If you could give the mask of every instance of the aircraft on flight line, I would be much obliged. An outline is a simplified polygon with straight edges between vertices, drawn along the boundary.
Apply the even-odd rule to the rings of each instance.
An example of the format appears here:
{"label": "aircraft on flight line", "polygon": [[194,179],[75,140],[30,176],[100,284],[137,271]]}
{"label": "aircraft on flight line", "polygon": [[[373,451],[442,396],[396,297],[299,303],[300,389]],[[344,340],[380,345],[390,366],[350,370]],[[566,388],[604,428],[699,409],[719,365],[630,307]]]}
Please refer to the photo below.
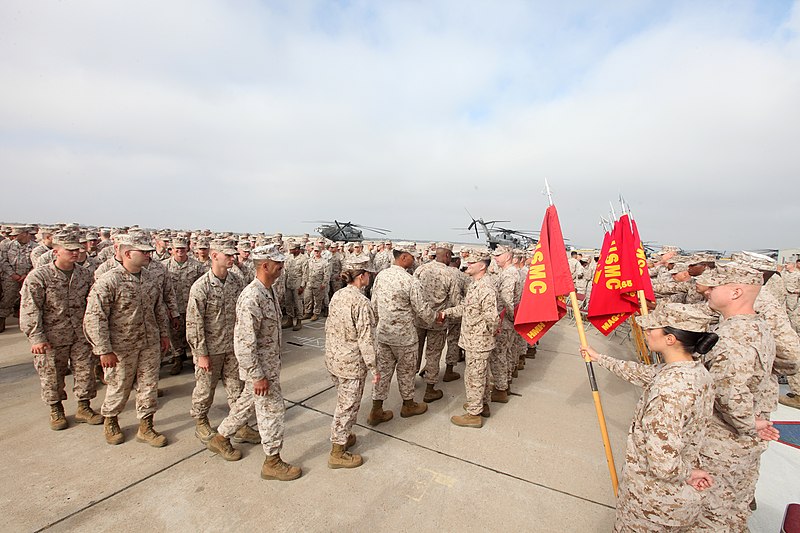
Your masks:
{"label": "aircraft on flight line", "polygon": [[519,249],[525,249],[532,245],[537,243],[538,239],[535,237],[539,232],[510,229],[498,226],[497,223],[506,223],[511,221],[493,220],[485,221],[481,218],[476,219],[466,210],[471,219],[471,222],[467,229],[469,231],[474,229],[476,238],[480,239],[479,226],[483,232],[489,249],[494,250],[497,246],[501,245]]}
{"label": "aircraft on flight line", "polygon": [[355,242],[364,240],[363,230],[385,235],[390,232],[390,230],[355,224],[351,222],[341,222],[334,220],[332,221],[311,221],[311,223],[318,223],[322,225],[314,229],[322,236],[333,241]]}

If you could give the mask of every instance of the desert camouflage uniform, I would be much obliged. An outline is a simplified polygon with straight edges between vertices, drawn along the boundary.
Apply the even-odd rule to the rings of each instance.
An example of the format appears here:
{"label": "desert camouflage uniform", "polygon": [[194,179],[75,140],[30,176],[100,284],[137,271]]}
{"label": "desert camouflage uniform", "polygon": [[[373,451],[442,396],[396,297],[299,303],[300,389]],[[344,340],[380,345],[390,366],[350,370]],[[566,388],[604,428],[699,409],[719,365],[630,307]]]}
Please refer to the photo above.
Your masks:
{"label": "desert camouflage uniform", "polygon": [[15,281],[10,277],[14,275],[25,276],[33,269],[30,260],[30,255],[33,240],[26,244],[22,244],[17,240],[12,238],[0,242],[0,319],[6,318],[12,314],[14,307],[20,300],[20,293],[22,282]]}
{"label": "desert camouflage uniform", "polygon": [[688,281],[678,282],[671,279],[667,281],[657,281],[653,283],[653,289],[659,303],[686,303],[687,294],[691,290],[695,290],[693,285]]}
{"label": "desert camouflage uniform", "polygon": [[[228,405],[232,408],[242,391],[242,383],[239,378],[238,365],[234,352],[233,335],[236,319],[236,302],[244,287],[242,279],[230,271],[222,281],[210,269],[192,285],[188,300],[186,320],[186,337],[193,356],[196,383],[192,395],[192,406],[190,415],[197,420],[206,417],[213,402],[216,387],[221,377],[227,394]],[[211,367],[210,372],[198,367],[197,362],[200,356],[209,356]]]}
{"label": "desert camouflage uniform", "polygon": [[34,354],[34,365],[40,378],[43,402],[52,405],[67,399],[64,380],[70,363],[74,380],[73,391],[78,400],[90,400],[96,396],[96,390],[91,349],[83,334],[82,325],[87,299],[92,282],[91,276],[86,269],[76,265],[71,273],[65,273],[51,263],[31,272],[26,278],[22,286],[20,312],[20,328],[27,336],[31,345],[49,343],[51,347],[47,354]]}
{"label": "desert camouflage uniform", "polygon": [[116,255],[116,251],[113,245],[106,246],[101,249],[98,244],[98,250],[97,259],[100,264],[112,258]]}
{"label": "desert camouflage uniform", "polygon": [[39,260],[42,255],[52,251],[52,247],[49,247],[43,244],[40,244],[34,248],[30,253],[30,261],[34,269],[35,268],[47,263],[47,260],[40,262]]}
{"label": "desert camouflage uniform", "polygon": [[171,345],[175,355],[184,355],[187,347],[186,334],[186,313],[191,287],[198,278],[204,274],[205,270],[202,264],[190,256],[185,262],[180,263],[173,258],[161,263],[166,269],[176,296],[179,314],[177,317],[179,321],[178,329],[171,330]]}
{"label": "desert camouflage uniform", "polygon": [[356,421],[362,397],[367,369],[375,375],[378,371],[376,363],[375,344],[373,333],[373,318],[369,300],[354,286],[350,285],[335,293],[330,302],[329,313],[325,326],[325,361],[326,367],[337,390],[337,403],[331,428],[331,443],[345,445]]}
{"label": "desert camouflage uniform", "polygon": [[78,264],[88,271],[94,281],[94,274],[98,266],[94,257],[87,255],[85,260],[81,264],[81,262],[75,263]]}
{"label": "desert camouflage uniform", "polygon": [[153,261],[164,262],[170,259],[170,254],[168,248],[165,247],[162,252],[154,251],[151,254]]}
{"label": "desert camouflage uniform", "polygon": [[53,249],[48,248],[40,254],[34,258],[32,251],[31,258],[32,266],[34,269],[47,264],[55,260],[55,254]]}
{"label": "desert camouflage uniform", "polygon": [[781,274],[782,276],[787,293],[786,306],[789,318],[795,331],[800,331],[800,325],[797,320],[798,316],[798,301],[800,294],[800,270],[796,270],[792,272],[785,271]]}
{"label": "desert camouflage uniform", "polygon": [[[456,364],[460,358],[460,349],[458,345],[458,341],[460,337],[461,319],[456,317],[451,317],[447,322],[447,331],[446,340],[447,344],[445,358],[446,364]],[[454,268],[455,276],[459,285],[459,301],[463,300],[466,294],[467,288],[471,282],[471,278],[463,272]]]}
{"label": "desert camouflage uniform", "polygon": [[303,295],[297,292],[301,287],[305,291],[308,284],[308,259],[305,254],[301,253],[296,256],[291,255],[285,256],[284,269],[286,272],[286,285],[285,302],[286,311],[292,319],[300,318],[304,315],[303,308]]}
{"label": "desert camouflage uniform", "polygon": [[488,364],[489,357],[495,347],[495,338],[494,333],[499,326],[499,316],[497,304],[496,284],[487,274],[479,280],[471,283],[463,300],[460,304],[443,311],[446,318],[462,317],[461,335],[458,344],[465,350],[466,356],[465,385],[467,401],[467,412],[473,415],[480,415],[484,403],[489,403],[491,394],[489,385],[490,379]]}
{"label": "desert camouflage uniform", "polygon": [[394,256],[392,250],[387,250],[385,249],[375,255],[374,264],[375,270],[378,272],[389,268],[394,261]]}
{"label": "desert camouflage uniform", "polygon": [[321,315],[325,297],[330,281],[330,272],[328,262],[323,258],[318,259],[313,256],[307,260],[308,268],[308,283],[303,295],[305,314]]}
{"label": "desert camouflage uniform", "polygon": [[644,389],[639,399],[628,436],[625,463],[620,484],[616,510],[615,532],[642,532],[685,531],[696,523],[701,513],[701,494],[686,483],[692,469],[698,468],[700,450],[704,443],[704,434],[712,416],[714,400],[713,384],[710,374],[699,361],[678,362],[659,365],[645,365],[601,355],[597,362],[624,380]]}
{"label": "desert camouflage uniform", "polygon": [[[455,270],[437,261],[430,261],[415,271],[414,276],[420,282],[423,296],[428,302],[435,313],[458,304],[460,300],[460,284],[456,276]],[[418,361],[420,361],[424,343],[425,347],[425,356],[424,377],[426,384],[435,385],[439,380],[440,362],[446,339],[447,321],[443,324],[425,324],[420,318],[415,321],[419,341],[418,350]]]}
{"label": "desert camouflage uniform", "polygon": [[415,316],[427,323],[435,322],[435,313],[423,296],[419,281],[398,265],[394,264],[378,274],[373,285],[371,306],[377,325],[375,332],[375,339],[377,343],[377,363],[381,378],[373,390],[372,400],[387,400],[393,375],[396,369],[399,392],[403,400],[413,400],[414,392],[414,376],[416,372],[418,339],[415,324]]}
{"label": "desert camouflage uniform", "polygon": [[341,252],[336,252],[331,255],[330,261],[331,293],[334,293],[343,287],[343,283],[341,276],[343,256]]}
{"label": "desert camouflage uniform", "polygon": [[792,326],[785,309],[773,295],[762,288],[755,302],[754,308],[757,313],[764,318],[775,340],[776,352],[775,359],[770,377],[775,387],[778,387],[777,376],[782,375],[786,376],[790,390],[796,394],[800,393],[800,338]]}
{"label": "desert camouflage uniform", "polygon": [[715,383],[715,406],[713,416],[706,433],[706,440],[701,450],[701,467],[714,477],[714,485],[703,492],[703,511],[700,528],[704,530],[738,532],[748,531],[747,520],[750,514],[749,505],[754,496],[761,455],[766,448],[766,443],[760,440],[755,430],[756,416],[767,419],[776,407],[778,394],[776,383],[770,377],[775,355],[775,341],[765,321],[759,315],[737,315],[721,321],[716,330],[719,340],[715,347],[702,358]]}
{"label": "desert camouflage uniform", "polygon": [[697,285],[696,280],[693,278],[688,281],[687,291],[685,299],[685,303],[690,304],[696,304],[701,303],[705,301],[705,297],[701,293],[697,291]]}
{"label": "desert camouflage uniform", "polygon": [[[228,415],[219,426],[218,431],[223,437],[230,438],[247,423],[251,408],[255,407],[256,417],[264,451],[268,456],[277,455],[283,446],[285,408],[280,383],[281,353],[281,342],[282,336],[280,307],[273,290],[256,278],[242,292],[236,304],[236,324],[234,330],[234,350],[239,366],[239,377],[244,383],[244,389]],[[266,379],[269,384],[268,392],[264,397],[254,394],[254,382]]]}
{"label": "desert camouflage uniform", "polygon": [[84,333],[92,346],[93,353],[98,356],[114,352],[119,360],[116,367],[104,369],[107,385],[106,396],[100,412],[105,417],[117,416],[123,409],[131,392],[134,380],[137,382],[136,407],[138,419],[153,415],[157,409],[157,390],[160,365],[160,338],[169,338],[168,318],[161,291],[152,278],[150,271],[144,269],[136,276],[120,265],[97,279],[90,292],[83,324]]}
{"label": "desert camouflage uniform", "polygon": [[783,279],[778,273],[774,273],[764,285],[762,289],[771,293],[778,301],[781,305],[785,306],[787,299],[787,290]]}
{"label": "desert camouflage uniform", "polygon": [[517,336],[514,326],[514,314],[517,296],[521,294],[517,269],[512,266],[508,266],[499,273],[500,284],[498,294],[502,306],[498,309],[503,316],[500,332],[496,338],[495,347],[490,358],[489,362],[494,380],[494,387],[498,390],[507,390],[512,372],[516,369],[518,357],[512,348]]}

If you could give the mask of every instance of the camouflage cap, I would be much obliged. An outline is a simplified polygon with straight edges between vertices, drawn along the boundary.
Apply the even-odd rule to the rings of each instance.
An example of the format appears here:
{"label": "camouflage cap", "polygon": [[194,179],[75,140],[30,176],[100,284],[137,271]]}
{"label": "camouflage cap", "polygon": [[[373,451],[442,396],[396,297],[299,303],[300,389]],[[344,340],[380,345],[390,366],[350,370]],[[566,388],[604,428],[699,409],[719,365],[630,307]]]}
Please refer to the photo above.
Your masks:
{"label": "camouflage cap", "polygon": [[237,255],[236,244],[234,240],[228,239],[216,239],[211,242],[210,249],[213,251],[220,252],[227,255]]}
{"label": "camouflage cap", "polygon": [[384,246],[389,245],[393,246],[393,245],[392,241],[388,240],[387,240],[383,242]]}
{"label": "camouflage cap", "polygon": [[453,244],[448,242],[437,242],[435,246],[437,248],[443,248],[448,250],[452,252],[453,248]]}
{"label": "camouflage cap", "polygon": [[322,247],[318,244],[314,244],[312,248],[313,251],[321,251],[322,249]]}
{"label": "camouflage cap", "polygon": [[280,247],[276,244],[272,244],[256,247],[252,252],[251,258],[255,261],[270,260],[277,262],[283,262],[286,260],[286,256],[281,251]]}
{"label": "camouflage cap", "polygon": [[300,244],[299,242],[290,240],[287,244],[288,244],[288,249],[291,250],[298,249],[300,248]]}
{"label": "camouflage cap", "polygon": [[362,270],[370,272],[374,272],[374,269],[370,265],[370,261],[366,258],[356,257],[352,257],[346,261],[343,265],[343,270]]}
{"label": "camouflage cap", "polygon": [[80,242],[80,238],[77,232],[58,231],[53,236],[53,245],[69,250],[78,250],[83,248],[83,246]]}
{"label": "camouflage cap", "polygon": [[683,262],[676,262],[672,268],[667,272],[670,274],[677,274],[688,271],[688,267],[687,263]]}
{"label": "camouflage cap", "polygon": [[95,231],[88,231],[85,233],[85,237],[87,241],[94,240],[98,240],[100,239],[99,234]]}
{"label": "camouflage cap", "polygon": [[39,229],[39,233],[43,235],[46,234],[53,234],[59,230],[59,226],[40,226]]}
{"label": "camouflage cap", "polygon": [[701,253],[697,253],[689,257],[686,261],[687,265],[691,266],[703,263],[715,263],[715,258],[711,254]]}
{"label": "camouflage cap", "polygon": [[750,267],[757,270],[772,272],[777,272],[777,261],[768,256],[753,252],[743,251],[734,253],[731,255],[731,259],[736,262]]}
{"label": "camouflage cap", "polygon": [[130,234],[119,234],[115,240],[116,245],[127,246],[135,250],[146,252],[155,250],[148,236],[143,233],[134,233]]}
{"label": "camouflage cap", "polygon": [[171,240],[171,244],[172,248],[188,248],[188,242],[185,238],[181,237],[176,237]]}
{"label": "camouflage cap", "polygon": [[713,287],[731,284],[758,285],[759,286],[763,285],[763,275],[758,271],[748,266],[734,262],[723,264],[719,264],[716,268],[707,270],[695,279],[697,284],[709,287]]}
{"label": "camouflage cap", "polygon": [[498,256],[507,253],[512,252],[512,249],[506,246],[502,245],[498,245],[492,252],[493,257],[494,256]]}
{"label": "camouflage cap", "polygon": [[691,304],[669,303],[661,303],[653,311],[646,315],[634,317],[638,325],[647,330],[668,327],[693,332],[706,332],[710,324],[712,317],[708,314],[702,311],[700,307]]}
{"label": "camouflage cap", "polygon": [[415,243],[409,242],[397,242],[392,244],[394,250],[411,254],[413,255],[417,252]]}
{"label": "camouflage cap", "polygon": [[237,244],[237,248],[241,251],[250,251],[252,250],[252,246],[249,240],[239,240]]}
{"label": "camouflage cap", "polygon": [[199,249],[209,249],[210,247],[210,243],[208,239],[204,238],[198,238],[196,242],[196,248]]}
{"label": "camouflage cap", "polygon": [[491,257],[489,253],[485,251],[472,251],[469,256],[463,260],[467,263],[475,263],[481,261],[489,260]]}
{"label": "camouflage cap", "polygon": [[32,233],[32,229],[30,226],[18,225],[12,225],[9,234],[11,236],[16,236],[20,235],[24,233]]}

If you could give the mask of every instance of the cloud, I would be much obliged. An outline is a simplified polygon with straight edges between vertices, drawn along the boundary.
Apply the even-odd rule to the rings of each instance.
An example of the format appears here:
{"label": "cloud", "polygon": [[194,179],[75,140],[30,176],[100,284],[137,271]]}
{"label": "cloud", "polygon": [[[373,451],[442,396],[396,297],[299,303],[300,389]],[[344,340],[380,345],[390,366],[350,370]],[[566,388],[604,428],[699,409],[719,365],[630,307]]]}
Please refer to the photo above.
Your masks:
{"label": "cloud", "polygon": [[339,218],[392,229],[395,236],[461,239],[451,228],[467,224],[464,205],[478,217],[511,219],[518,227],[538,228],[546,201],[540,194],[546,176],[554,188],[565,231],[577,245],[599,246],[598,219],[621,191],[634,208],[644,238],[691,248],[795,246],[794,215],[800,166],[794,145],[800,121],[799,5],[754,2],[720,7],[689,2],[617,2],[596,8],[580,3],[561,5],[504,2],[501,8],[480,2],[205,2],[5,2],[0,8],[0,77],[11,82],[0,85],[0,166],[16,194],[2,195],[2,218],[21,220],[80,220],[87,223],[298,232],[312,229],[300,221]]}

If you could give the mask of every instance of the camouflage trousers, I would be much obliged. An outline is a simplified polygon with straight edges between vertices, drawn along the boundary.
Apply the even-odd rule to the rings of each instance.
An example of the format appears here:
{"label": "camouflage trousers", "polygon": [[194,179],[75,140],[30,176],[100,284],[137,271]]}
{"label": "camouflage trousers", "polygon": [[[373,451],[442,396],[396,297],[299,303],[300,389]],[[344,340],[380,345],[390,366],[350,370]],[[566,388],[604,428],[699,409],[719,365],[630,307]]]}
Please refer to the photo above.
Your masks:
{"label": "camouflage trousers", "polygon": [[294,319],[302,317],[304,313],[303,310],[303,301],[304,295],[297,295],[297,289],[291,289],[287,288],[285,294],[285,306],[288,316]]}
{"label": "camouflage trousers", "polygon": [[197,364],[197,357],[194,358],[196,384],[192,393],[192,407],[189,414],[195,419],[206,417],[213,402],[217,385],[221,377],[227,394],[227,402],[231,410],[242,391],[243,386],[239,376],[239,367],[234,352],[223,354],[210,355],[211,370],[207,371],[200,368]]}
{"label": "camouflage trousers", "polygon": [[269,456],[278,454],[282,449],[284,433],[284,421],[285,407],[278,375],[267,376],[269,383],[268,393],[264,396],[255,395],[252,380],[246,379],[242,392],[228,415],[218,427],[218,433],[227,438],[231,437],[246,424],[252,410],[255,409],[256,418],[262,444],[265,454]]}
{"label": "camouflage trousers", "polygon": [[80,341],[69,345],[52,347],[47,354],[40,354],[34,355],[34,365],[40,380],[42,401],[51,405],[66,400],[65,379],[69,364],[71,364],[74,383],[73,392],[77,400],[92,400],[96,395],[96,383],[93,371],[93,358],[91,352],[91,346],[85,341]]}
{"label": "camouflage trousers", "polygon": [[331,443],[345,445],[356,421],[359,410],[365,384],[365,378],[340,378],[331,374],[331,379],[337,389],[337,402],[333,417],[331,428]]}
{"label": "camouflage trousers", "polygon": [[436,330],[430,330],[422,328],[417,328],[418,338],[418,361],[420,361],[424,343],[425,362],[424,369],[424,379],[426,383],[436,385],[439,381],[439,377],[441,358],[445,345],[447,333],[446,329]]}
{"label": "camouflage trousers", "polygon": [[373,400],[384,400],[388,398],[391,381],[396,369],[398,387],[402,400],[413,400],[414,394],[414,380],[416,372],[416,361],[418,350],[416,343],[408,346],[392,346],[378,342],[376,346],[376,352],[377,366],[382,379],[374,386],[372,396]]}
{"label": "camouflage trousers", "polygon": [[186,331],[186,314],[181,314],[178,318],[179,326],[176,330],[171,328],[170,329],[170,337],[173,356],[185,355],[187,350]]}
{"label": "camouflage trousers", "polygon": [[759,472],[761,454],[766,450],[767,443],[754,438],[733,435],[711,424],[700,458],[702,467],[710,473],[714,479],[714,486],[702,492],[703,510],[700,523],[696,529],[700,531],[723,531],[736,533],[749,531],[747,523],[751,512],[749,506],[754,496]]}
{"label": "camouflage trousers", "polygon": [[331,289],[330,293],[331,295],[343,287],[343,282],[339,274],[334,273],[332,277],[331,283]]}
{"label": "camouflage trousers", "polygon": [[511,331],[507,329],[504,322],[503,327],[495,339],[495,347],[491,352],[489,363],[494,383],[494,388],[498,390],[507,390],[509,380],[513,371],[510,367],[509,361],[509,357],[511,350]]}
{"label": "camouflage trousers", "polygon": [[20,301],[20,294],[21,284],[10,279],[3,278],[0,284],[0,318],[6,318],[12,315],[15,307]]}
{"label": "camouflage trousers", "polygon": [[117,416],[123,411],[132,390],[135,381],[137,385],[136,400],[137,418],[141,419],[157,412],[157,394],[160,365],[160,348],[158,344],[138,351],[126,352],[116,351],[118,362],[116,367],[104,369],[105,379],[107,383],[106,394],[100,413],[105,417]]}
{"label": "camouflage trousers", "polygon": [[304,310],[305,315],[309,314],[320,315],[322,311],[325,300],[325,289],[317,286],[313,287],[310,286],[305,289],[303,296]]}
{"label": "camouflage trousers", "polygon": [[454,365],[458,363],[460,356],[460,348],[458,345],[458,341],[460,337],[461,325],[461,320],[450,318],[448,321],[447,335],[446,336],[447,346],[445,356],[445,361],[447,365]]}
{"label": "camouflage trousers", "polygon": [[466,363],[465,372],[465,389],[467,401],[467,412],[474,415],[479,415],[482,411],[484,403],[488,404],[491,397],[491,392],[489,384],[490,380],[488,362],[490,357],[491,351],[478,351],[466,350],[465,359]]}

